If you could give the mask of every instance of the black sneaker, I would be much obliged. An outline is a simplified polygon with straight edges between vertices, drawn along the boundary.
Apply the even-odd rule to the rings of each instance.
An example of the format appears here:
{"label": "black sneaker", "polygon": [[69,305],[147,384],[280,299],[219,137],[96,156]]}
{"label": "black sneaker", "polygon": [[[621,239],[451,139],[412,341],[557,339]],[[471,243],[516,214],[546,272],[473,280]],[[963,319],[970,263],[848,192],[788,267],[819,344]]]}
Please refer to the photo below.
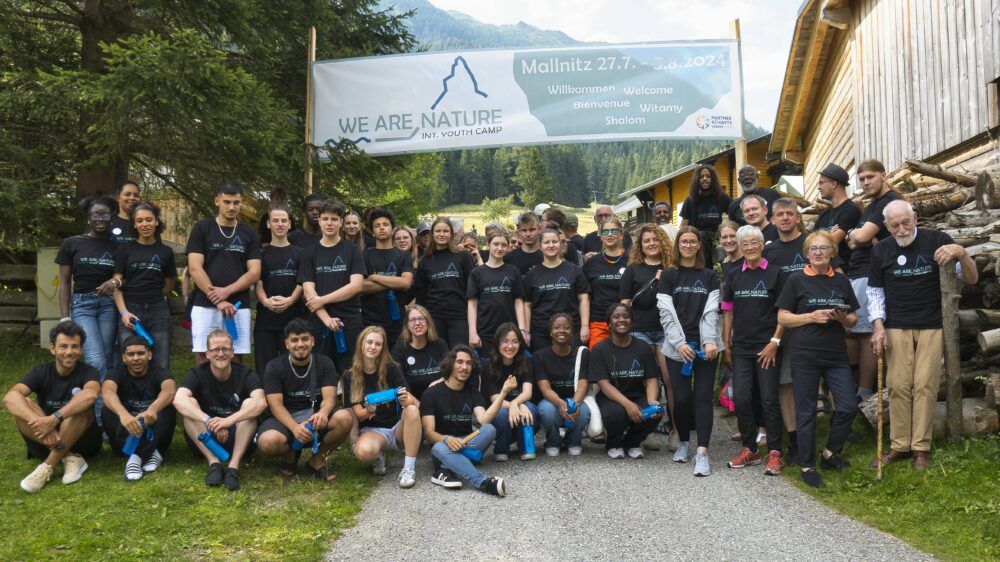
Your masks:
{"label": "black sneaker", "polygon": [[485,480],[479,489],[485,493],[501,497],[506,496],[506,487],[503,479],[501,478],[492,477]]}
{"label": "black sneaker", "polygon": [[237,491],[240,487],[239,473],[238,469],[233,468],[229,468],[225,471],[225,475],[223,479],[223,484],[229,491]]}
{"label": "black sneaker", "polygon": [[863,440],[863,436],[855,431],[852,430],[848,435],[846,439],[848,443],[852,443],[853,444],[861,442]]}
{"label": "black sneaker", "polygon": [[462,482],[450,470],[442,468],[431,478],[431,483],[450,489],[458,489],[462,487]]}
{"label": "black sneaker", "polygon": [[821,457],[821,465],[825,468],[834,470],[838,472],[841,472],[850,466],[849,462],[838,455],[834,454],[829,458]]}
{"label": "black sneaker", "polygon": [[815,469],[811,469],[802,471],[800,477],[803,482],[813,488],[823,488],[824,485],[819,475]]}
{"label": "black sneaker", "polygon": [[218,486],[222,484],[223,480],[223,469],[221,463],[216,462],[211,464],[208,472],[205,477],[205,484],[209,486]]}

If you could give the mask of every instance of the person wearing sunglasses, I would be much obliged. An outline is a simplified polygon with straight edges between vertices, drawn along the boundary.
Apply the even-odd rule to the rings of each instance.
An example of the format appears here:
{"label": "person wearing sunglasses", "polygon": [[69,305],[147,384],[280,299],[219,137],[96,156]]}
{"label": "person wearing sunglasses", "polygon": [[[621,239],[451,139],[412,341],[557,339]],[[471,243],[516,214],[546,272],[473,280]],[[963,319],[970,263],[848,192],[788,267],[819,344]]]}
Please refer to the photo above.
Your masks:
{"label": "person wearing sunglasses", "polygon": [[[604,222],[615,217],[613,209],[610,205],[600,205],[595,209],[594,221],[598,228],[597,230],[586,235],[583,240],[582,251],[585,260],[600,252],[603,246],[603,242],[600,235],[600,231]],[[632,241],[630,237],[625,236],[622,243],[625,252],[630,252],[632,245]]]}
{"label": "person wearing sunglasses", "polygon": [[621,222],[615,218],[610,218],[604,222],[600,230],[600,234],[603,246],[602,251],[588,259],[583,266],[583,272],[591,287],[591,301],[590,305],[591,321],[589,327],[590,335],[589,346],[591,350],[598,343],[610,336],[607,323],[596,319],[606,319],[609,307],[620,301],[620,290],[621,280],[627,265],[627,257],[622,245],[624,230]]}
{"label": "person wearing sunglasses", "polygon": [[[258,418],[264,411],[267,405],[260,378],[254,370],[233,361],[234,350],[232,337],[224,330],[215,330],[208,335],[206,343],[208,362],[194,366],[187,373],[175,395],[174,407],[181,416],[186,442],[195,455],[204,458],[210,466],[204,481],[207,486],[223,485],[232,492],[240,488],[239,467],[244,457],[252,454],[255,448],[254,437],[258,424]],[[229,453],[227,469],[223,469],[222,460],[199,438],[206,434]]]}

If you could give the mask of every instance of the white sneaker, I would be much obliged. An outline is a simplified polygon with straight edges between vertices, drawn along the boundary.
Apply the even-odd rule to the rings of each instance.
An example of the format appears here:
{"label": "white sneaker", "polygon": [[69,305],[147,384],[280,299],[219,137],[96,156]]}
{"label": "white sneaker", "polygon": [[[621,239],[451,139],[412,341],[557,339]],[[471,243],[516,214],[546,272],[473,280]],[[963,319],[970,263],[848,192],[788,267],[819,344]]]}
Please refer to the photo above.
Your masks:
{"label": "white sneaker", "polygon": [[163,461],[163,457],[158,450],[154,450],[152,455],[142,467],[143,472],[147,473],[151,473],[156,471],[162,465]]}
{"label": "white sneaker", "polygon": [[36,493],[42,489],[50,479],[54,471],[54,467],[42,462],[20,482],[21,489],[29,493]]}
{"label": "white sneaker", "polygon": [[674,462],[683,463],[687,462],[689,458],[689,442],[681,442],[678,447],[674,454],[672,459]]}
{"label": "white sneaker", "polygon": [[628,451],[628,456],[632,459],[640,459],[644,458],[643,448],[639,447],[634,448],[630,448]]}
{"label": "white sneaker", "polygon": [[622,448],[612,448],[607,450],[607,454],[610,458],[615,459],[624,459],[625,453]]}
{"label": "white sneaker", "polygon": [[694,475],[703,477],[711,474],[709,459],[708,455],[703,453],[696,453],[695,462]]}
{"label": "white sneaker", "polygon": [[545,450],[546,455],[550,457],[558,457],[561,450],[557,447],[546,447]]}
{"label": "white sneaker", "polygon": [[62,477],[63,484],[71,484],[81,479],[83,474],[87,470],[88,465],[84,458],[80,455],[70,453],[61,460],[64,466],[64,473]]}
{"label": "white sneaker", "polygon": [[385,475],[387,471],[386,466],[384,453],[380,453],[377,459],[373,462],[372,467],[372,471],[374,475],[381,476]]}
{"label": "white sneaker", "polygon": [[533,460],[537,457],[535,453],[524,453],[520,455],[520,459],[523,461],[528,461]]}
{"label": "white sneaker", "polygon": [[398,479],[400,488],[406,489],[411,488],[415,485],[415,471],[412,469],[408,469],[404,467],[401,471]]}
{"label": "white sneaker", "polygon": [[578,456],[582,454],[583,450],[582,446],[572,446],[568,447],[568,452],[570,456]]}
{"label": "white sneaker", "polygon": [[128,459],[125,466],[124,473],[125,480],[132,482],[140,480],[143,476],[143,471],[141,467],[141,459],[137,454],[132,454]]}
{"label": "white sneaker", "polygon": [[509,458],[508,454],[494,454],[492,459],[496,462],[506,462],[510,459]]}

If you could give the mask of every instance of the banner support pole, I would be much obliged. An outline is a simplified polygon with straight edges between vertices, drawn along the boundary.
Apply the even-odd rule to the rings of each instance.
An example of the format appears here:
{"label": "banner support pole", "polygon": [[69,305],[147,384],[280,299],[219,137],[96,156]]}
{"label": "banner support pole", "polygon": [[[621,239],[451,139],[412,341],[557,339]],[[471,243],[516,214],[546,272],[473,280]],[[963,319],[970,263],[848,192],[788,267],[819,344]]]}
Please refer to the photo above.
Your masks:
{"label": "banner support pole", "polygon": [[316,30],[315,26],[310,26],[308,36],[307,70],[306,91],[305,136],[305,142],[307,153],[307,168],[304,175],[305,189],[305,194],[308,195],[313,192],[313,172],[312,168],[313,160],[311,150],[309,147],[312,141],[314,106],[313,92],[311,76],[311,63],[315,62],[316,52]]}
{"label": "banner support pole", "polygon": [[[736,163],[736,172],[743,166],[747,164],[748,157],[747,152],[747,142],[745,134],[745,116],[741,128],[742,138],[736,141],[735,151]],[[737,18],[730,22],[730,30],[731,36],[739,42],[741,42],[740,20]],[[741,86],[741,98],[744,94]],[[737,196],[734,192],[732,195],[735,197]]]}

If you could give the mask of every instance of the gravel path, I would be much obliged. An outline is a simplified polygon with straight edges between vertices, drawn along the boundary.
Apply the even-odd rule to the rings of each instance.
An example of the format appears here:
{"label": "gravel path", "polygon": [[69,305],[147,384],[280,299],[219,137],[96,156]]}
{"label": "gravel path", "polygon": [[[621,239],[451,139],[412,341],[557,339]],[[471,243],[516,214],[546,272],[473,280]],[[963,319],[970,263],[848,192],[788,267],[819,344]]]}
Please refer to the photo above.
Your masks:
{"label": "gravel path", "polygon": [[732,470],[724,462],[738,451],[738,445],[728,440],[729,423],[716,423],[713,439],[713,474],[706,479],[692,476],[693,463],[673,464],[665,446],[659,451],[648,451],[645,460],[610,460],[601,447],[586,440],[582,457],[545,458],[540,446],[537,461],[500,464],[484,460],[484,473],[506,479],[511,487],[507,498],[490,497],[467,486],[460,490],[446,490],[430,483],[430,462],[423,450],[417,464],[418,486],[409,490],[399,490],[395,479],[402,462],[399,456],[389,456],[389,473],[367,501],[355,527],[347,529],[328,554],[328,559],[420,560],[699,559],[913,560],[931,558],[897,539],[855,521],[816,502],[780,478],[763,476],[763,466]]}

